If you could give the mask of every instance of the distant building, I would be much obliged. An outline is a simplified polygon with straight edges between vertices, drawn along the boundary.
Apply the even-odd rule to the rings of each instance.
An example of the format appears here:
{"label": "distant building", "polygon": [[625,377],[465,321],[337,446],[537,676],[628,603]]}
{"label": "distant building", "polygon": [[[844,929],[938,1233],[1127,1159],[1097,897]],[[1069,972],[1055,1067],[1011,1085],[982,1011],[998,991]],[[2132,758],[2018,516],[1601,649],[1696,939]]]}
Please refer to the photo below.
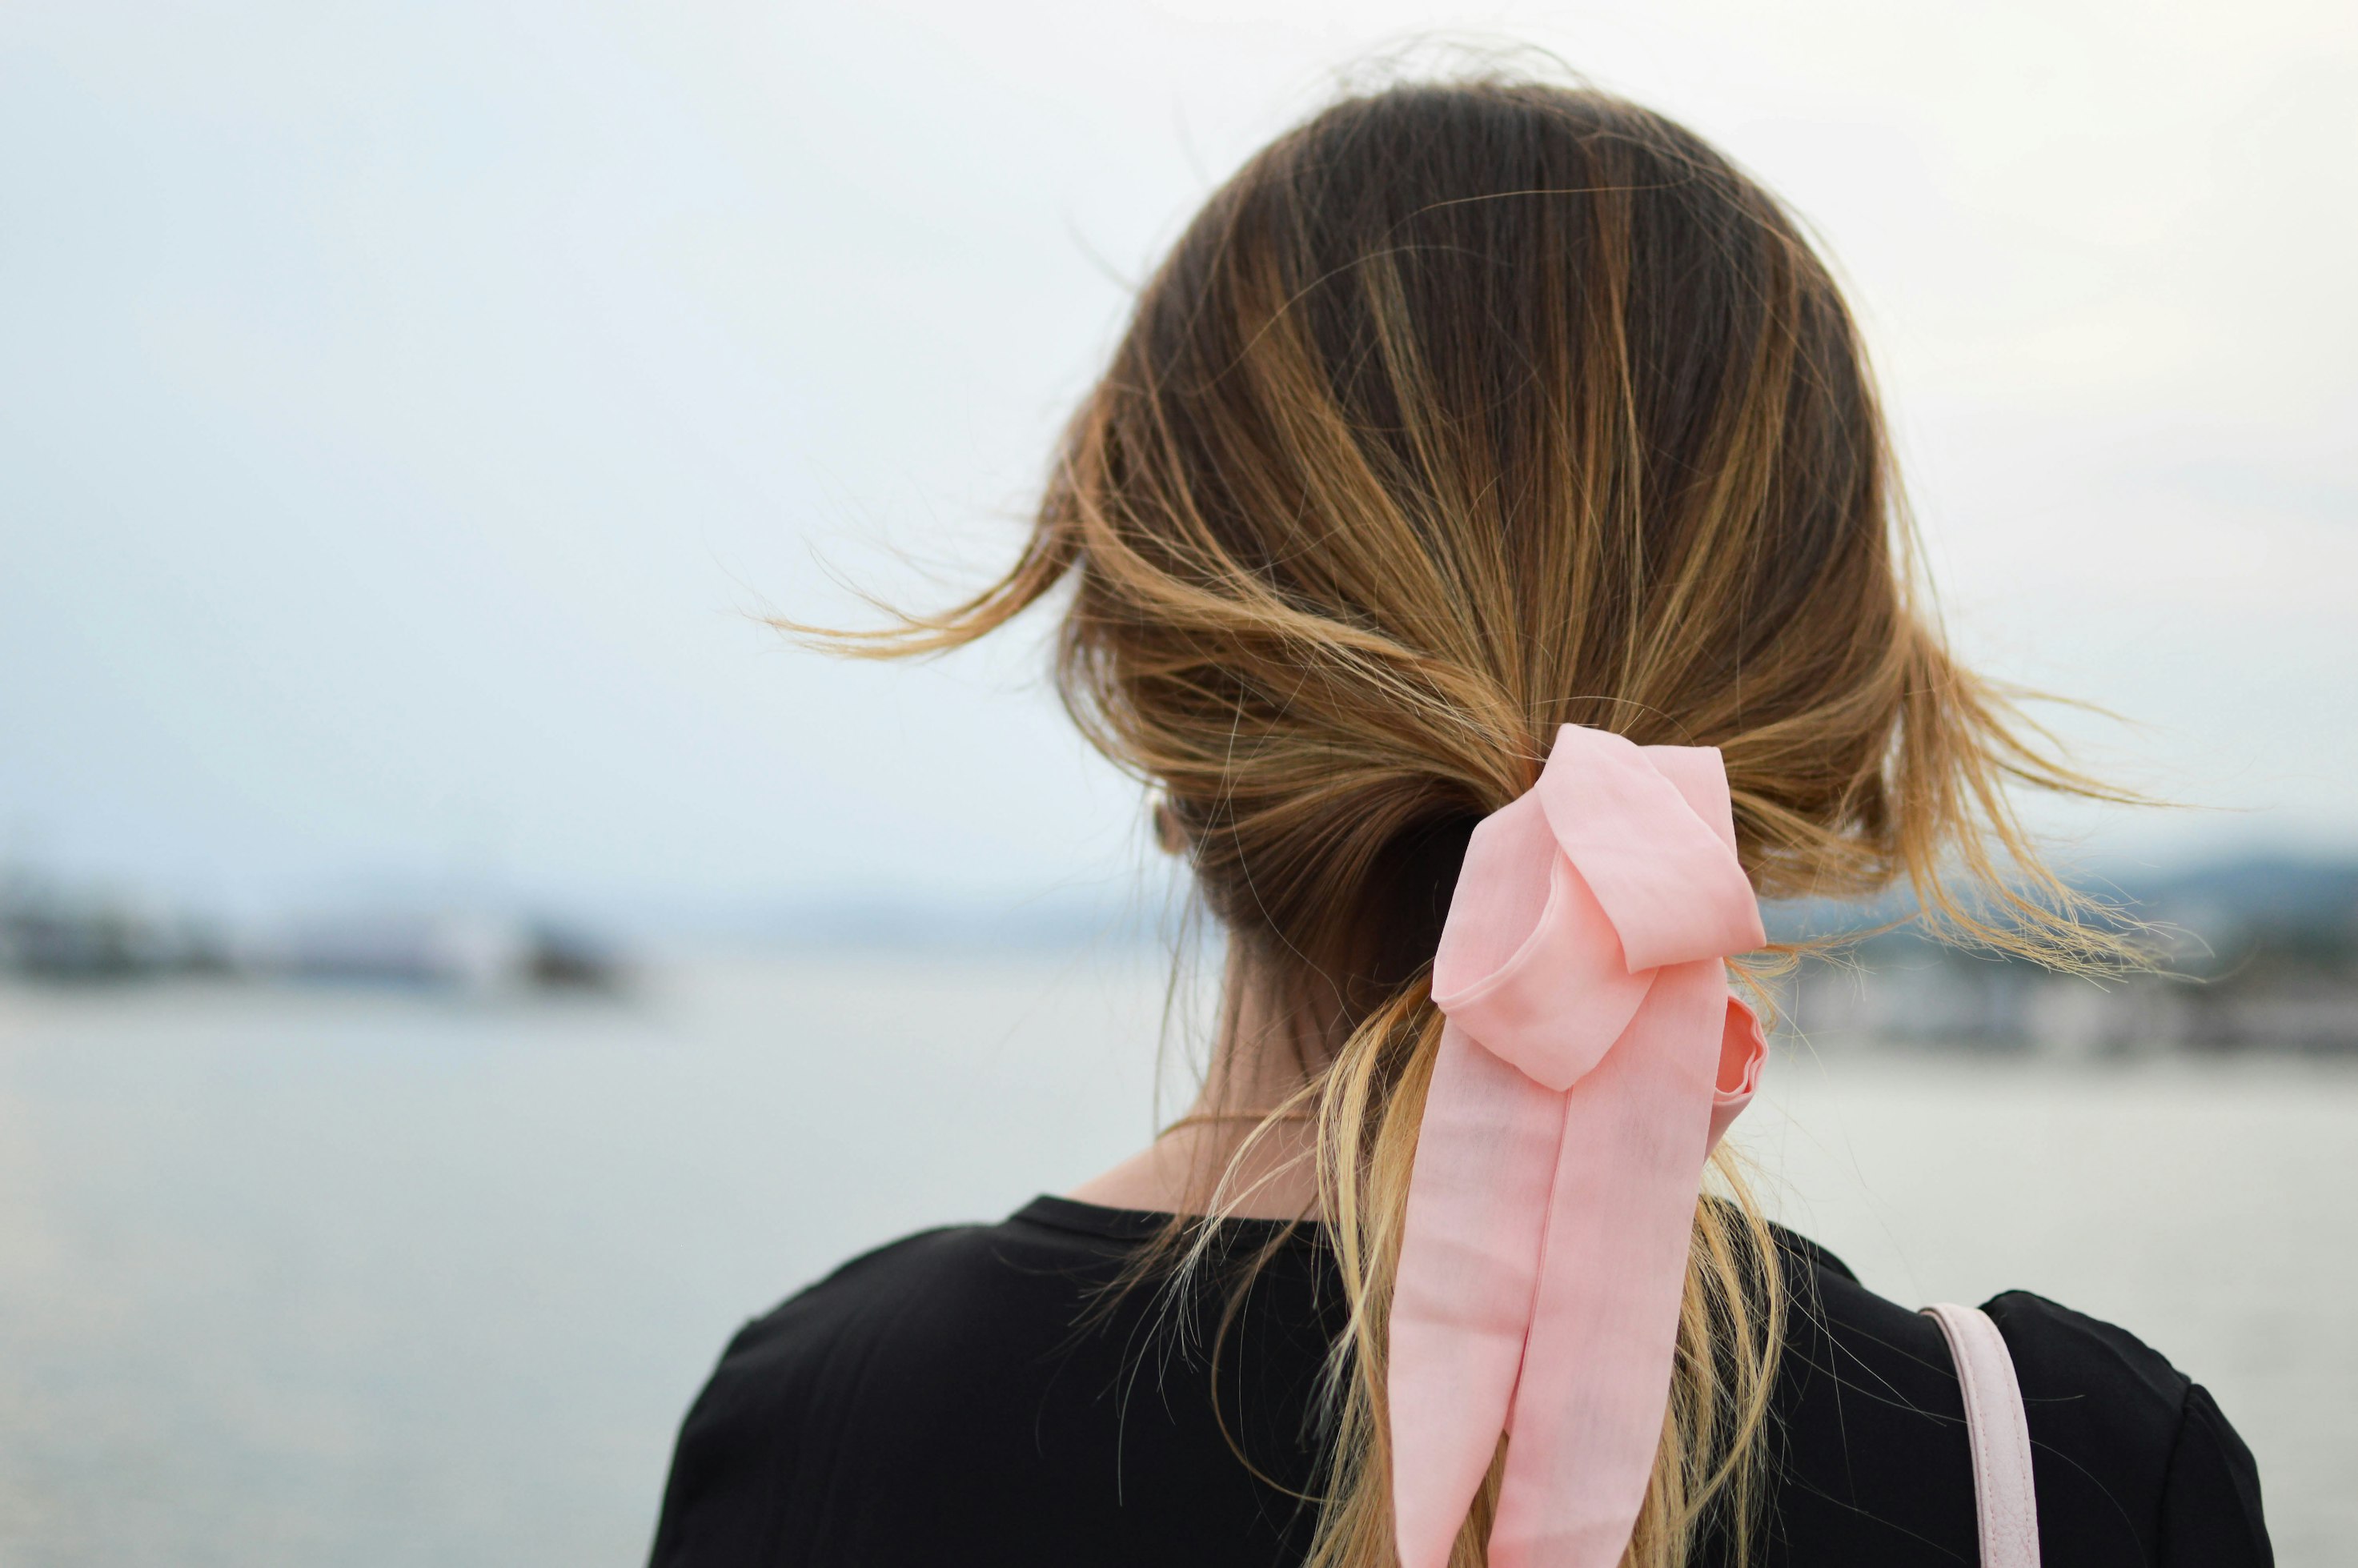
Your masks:
{"label": "distant building", "polygon": [[[2358,1052],[2358,863],[2254,858],[2224,862],[2124,888],[2131,914],[2155,926],[2167,953],[2167,972],[2096,980],[2056,975],[2018,960],[1939,946],[1904,927],[1868,937],[1828,961],[1807,960],[1784,992],[1789,1026],[1815,1041],[1859,1040],[2079,1055],[2261,1050],[2320,1053]],[[1797,913],[1791,924],[1826,929],[1828,910]]]}
{"label": "distant building", "polygon": [[0,872],[0,972],[59,981],[106,981],[159,973],[217,972],[228,967],[227,952],[219,933],[205,923],[147,902],[66,889],[25,874]]}
{"label": "distant building", "polygon": [[0,876],[0,973],[50,983],[108,984],[191,973],[326,983],[385,985],[483,994],[615,988],[622,975],[613,948],[588,935],[552,922],[481,909],[360,908],[228,934],[213,925],[164,908],[82,891],[70,892],[22,875]]}
{"label": "distant building", "polygon": [[249,950],[248,966],[262,972],[301,980],[405,986],[484,994],[554,989],[608,989],[620,980],[620,963],[610,947],[584,935],[547,922],[474,909],[362,910],[295,920]]}

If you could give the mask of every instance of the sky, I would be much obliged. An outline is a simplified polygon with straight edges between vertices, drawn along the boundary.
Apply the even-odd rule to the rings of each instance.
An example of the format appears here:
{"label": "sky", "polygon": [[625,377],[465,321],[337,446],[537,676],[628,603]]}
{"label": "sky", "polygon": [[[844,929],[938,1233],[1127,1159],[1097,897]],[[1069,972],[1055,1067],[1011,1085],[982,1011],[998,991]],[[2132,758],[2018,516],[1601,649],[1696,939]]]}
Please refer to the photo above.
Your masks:
{"label": "sky", "polygon": [[1054,432],[1110,346],[1135,281],[1228,169],[1341,85],[1460,48],[1528,44],[1689,123],[1781,190],[1821,236],[1866,324],[1952,636],[1989,672],[2099,705],[2126,723],[2066,710],[2058,722],[2101,771],[2187,806],[2143,813],[2037,808],[2037,820],[2090,851],[2165,860],[2257,843],[2357,848],[2358,319],[2347,281],[2358,246],[2358,10],[2342,3],[1910,5],[1838,0],[1414,7],[1382,0],[1178,4],[293,4],[15,3],[0,10],[0,863],[226,908],[454,885],[625,912],[752,910],[847,896],[982,901],[1104,894],[1149,863],[1138,789],[1082,750],[1042,683],[1039,628],[925,668],[851,666],[787,645],[759,617],[858,620],[856,586],[925,604],[982,581],[1011,557]]}

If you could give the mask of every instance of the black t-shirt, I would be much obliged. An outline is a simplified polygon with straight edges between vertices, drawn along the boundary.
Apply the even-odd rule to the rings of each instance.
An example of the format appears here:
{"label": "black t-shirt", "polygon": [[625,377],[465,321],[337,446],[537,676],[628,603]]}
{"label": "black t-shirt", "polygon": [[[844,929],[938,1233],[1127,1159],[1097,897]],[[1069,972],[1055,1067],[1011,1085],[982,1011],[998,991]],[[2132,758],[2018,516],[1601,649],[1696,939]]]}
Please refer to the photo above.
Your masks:
{"label": "black t-shirt", "polygon": [[[1313,1530],[1321,1370],[1341,1317],[1336,1263],[1315,1227],[1228,1221],[1195,1290],[1109,1289],[1166,1217],[1042,1197],[1001,1223],[923,1232],[857,1260],[740,1332],[685,1421],[654,1545],[654,1568],[924,1568],[1000,1563],[1082,1568],[1258,1568],[1302,1562]],[[1942,1336],[1931,1319],[1868,1292],[1837,1259],[1788,1237],[1784,1262],[1797,1296],[1773,1404],[1771,1488],[1754,1561],[1767,1568],[1953,1568],[1977,1561],[1973,1489],[1959,1387]],[[2253,1460],[2208,1393],[2130,1335],[2023,1292],[1985,1303],[2010,1347],[2028,1410],[2044,1561],[2060,1568],[2238,1568],[2272,1563]],[[1238,1306],[1221,1280],[1265,1249],[1270,1254]]]}

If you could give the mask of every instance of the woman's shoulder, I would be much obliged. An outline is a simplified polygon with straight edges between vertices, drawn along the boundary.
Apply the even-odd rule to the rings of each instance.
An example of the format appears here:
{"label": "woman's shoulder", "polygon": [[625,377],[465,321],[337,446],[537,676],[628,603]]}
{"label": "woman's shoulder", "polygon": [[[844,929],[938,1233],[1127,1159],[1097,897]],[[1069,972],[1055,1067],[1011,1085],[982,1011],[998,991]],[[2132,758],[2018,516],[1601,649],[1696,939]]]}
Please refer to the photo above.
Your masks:
{"label": "woman's shoulder", "polygon": [[[1983,1303],[2006,1342],[2024,1396],[2047,1561],[2086,1563],[2261,1565],[2272,1561],[2261,1512],[2256,1470],[2249,1452],[2208,1392],[2132,1333],[2026,1291],[2009,1291]],[[1931,1543],[1973,1538],[1973,1489],[1961,1391],[1944,1338],[1931,1318],[1870,1291],[1838,1259],[1800,1238],[1786,1237],[1793,1303],[1779,1400],[1782,1473],[1778,1525],[1817,1555],[1833,1539],[1854,1546],[1861,1561],[1908,1562]]]}
{"label": "woman's shoulder", "polygon": [[[2144,1480],[2159,1490],[2156,1561],[2164,1563],[2237,1564],[2272,1563],[2255,1461],[2210,1392],[2130,1332],[2026,1291],[2012,1291],[1983,1303],[2007,1340],[2034,1436],[2034,1465],[2042,1497],[2082,1495],[2092,1509],[2101,1485],[2107,1499],[2134,1496],[2135,1482]],[[2114,1455],[2112,1485],[2098,1455]]]}
{"label": "woman's shoulder", "polygon": [[973,1330],[989,1320],[975,1311],[1025,1276],[1010,1254],[1024,1241],[1011,1222],[936,1227],[911,1234],[861,1253],[742,1326],[721,1357],[721,1369],[761,1382],[777,1382],[801,1365],[825,1363],[849,1348],[904,1336],[922,1344],[936,1342],[937,1336],[910,1332],[939,1322]]}
{"label": "woman's shoulder", "polygon": [[[1206,1541],[1228,1538],[1280,1540],[1290,1528],[1291,1503],[1231,1460],[1207,1378],[1187,1346],[1211,1343],[1216,1322],[1158,1337],[1165,1301],[1156,1290],[1121,1291],[1126,1267],[1161,1227],[1155,1217],[1045,1197],[1001,1222],[923,1231],[862,1255],[744,1327],[730,1343],[682,1426],[653,1556],[659,1568],[771,1562],[894,1563],[953,1560],[957,1537],[1020,1544],[1037,1561],[1072,1561],[1075,1541],[1103,1542],[1096,1560],[1152,1563],[1221,1560]],[[1264,1332],[1238,1350],[1258,1391],[1277,1368],[1298,1364],[1304,1383],[1315,1376],[1325,1342],[1314,1326],[1312,1249],[1288,1245],[1269,1273],[1269,1296],[1287,1303],[1278,1317],[1305,1319],[1304,1344],[1279,1356]],[[1268,1411],[1257,1398],[1239,1434],[1268,1467],[1305,1470],[1292,1422],[1271,1434],[1257,1431]],[[914,1513],[899,1504],[920,1494],[930,1501]]]}
{"label": "woman's shoulder", "polygon": [[971,1363],[985,1344],[993,1363],[1022,1360],[1043,1347],[1069,1338],[1078,1317],[1120,1281],[1138,1249],[1160,1230],[1157,1217],[1054,1197],[1039,1197],[998,1222],[944,1227],[916,1232],[861,1254],[743,1327],[723,1356],[721,1368],[769,1385],[789,1380],[793,1368],[862,1359],[871,1397],[877,1383],[914,1378],[936,1388],[925,1362]]}
{"label": "woman's shoulder", "polygon": [[[683,1441],[719,1422],[762,1433],[773,1441],[857,1405],[868,1411],[915,1389],[936,1399],[943,1387],[938,1368],[1004,1365],[1039,1348],[1033,1342],[1070,1325],[1073,1305],[1115,1275],[1120,1250],[1100,1239],[1042,1226],[1033,1217],[1036,1204],[1001,1222],[941,1227],[913,1233],[860,1255],[742,1326],[730,1340],[687,1422]],[[977,1354],[986,1341],[993,1353]]]}
{"label": "woman's shoulder", "polygon": [[[960,1357],[957,1345],[997,1331],[1009,1314],[992,1298],[1026,1280],[1026,1271],[1007,1266],[1006,1252],[1024,1240],[1006,1224],[946,1227],[914,1233],[862,1254],[744,1325],[732,1337],[681,1424],[651,1559],[656,1565],[746,1563],[776,1559],[784,1546],[824,1537],[847,1426],[897,1423],[914,1388],[931,1387],[938,1398],[940,1368],[1000,1364],[1003,1357]],[[936,1422],[920,1422],[912,1435],[918,1438]]]}

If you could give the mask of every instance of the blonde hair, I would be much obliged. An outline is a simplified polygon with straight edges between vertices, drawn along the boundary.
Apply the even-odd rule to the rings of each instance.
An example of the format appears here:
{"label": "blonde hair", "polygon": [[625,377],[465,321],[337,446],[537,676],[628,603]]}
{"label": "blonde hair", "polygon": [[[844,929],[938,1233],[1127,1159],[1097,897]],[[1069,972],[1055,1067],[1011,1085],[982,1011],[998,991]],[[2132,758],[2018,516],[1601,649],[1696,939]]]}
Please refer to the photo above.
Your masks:
{"label": "blonde hair", "polygon": [[[829,639],[840,652],[894,657],[968,643],[1063,587],[1056,668],[1064,701],[1096,747],[1152,787],[1238,960],[1286,1004],[1306,1077],[1281,1117],[1314,1107],[1321,1198],[1350,1310],[1335,1353],[1315,1568],[1391,1564],[1385,1324],[1420,1112],[1440,1033],[1425,972],[1472,824],[1528,789],[1559,724],[1605,726],[1638,741],[1717,746],[1725,757],[1743,861],[1761,895],[1865,893],[1900,881],[1950,933],[2061,965],[2093,963],[2110,949],[2072,893],[2042,867],[2007,805],[2008,784],[2107,795],[2063,764],[2002,693],[1956,665],[1920,602],[1877,401],[1851,317],[1826,269],[1778,201],[1699,138],[1662,116],[1598,92],[1491,78],[1398,86],[1340,102],[1264,148],[1214,196],[1141,294],[1111,364],[1073,418],[1022,557],[1003,579],[951,611]],[[1728,1157],[1696,1212],[1670,1416],[1628,1563],[1671,1568],[1715,1527],[1742,1560],[1751,1537],[1785,1303],[1775,1239]],[[1497,1465],[1452,1559],[1481,1564]]]}

